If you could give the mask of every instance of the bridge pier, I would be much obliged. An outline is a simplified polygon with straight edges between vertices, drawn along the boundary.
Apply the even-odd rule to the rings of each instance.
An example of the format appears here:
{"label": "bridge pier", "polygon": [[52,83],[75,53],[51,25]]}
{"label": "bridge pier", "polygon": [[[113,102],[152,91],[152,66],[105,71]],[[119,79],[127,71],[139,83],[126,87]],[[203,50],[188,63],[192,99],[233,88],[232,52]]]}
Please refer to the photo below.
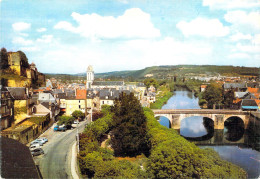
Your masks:
{"label": "bridge pier", "polygon": [[214,115],[213,114],[212,119],[214,122],[214,129],[224,129],[224,115]]}
{"label": "bridge pier", "polygon": [[178,130],[180,130],[181,124],[181,120],[180,122],[181,115],[172,115],[171,118],[173,120],[170,120],[171,126],[171,128]]}

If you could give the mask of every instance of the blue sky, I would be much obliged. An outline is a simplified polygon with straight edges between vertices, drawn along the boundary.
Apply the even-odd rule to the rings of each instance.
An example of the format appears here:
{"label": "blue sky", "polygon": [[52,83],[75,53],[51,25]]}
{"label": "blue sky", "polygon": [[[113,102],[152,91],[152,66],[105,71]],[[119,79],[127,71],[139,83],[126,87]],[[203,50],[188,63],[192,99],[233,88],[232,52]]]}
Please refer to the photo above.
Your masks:
{"label": "blue sky", "polygon": [[67,73],[71,74],[85,72],[88,65],[93,65],[95,72],[105,72],[123,70],[135,70],[151,66],[164,65],[191,64],[230,65],[239,66],[260,67],[260,0],[160,0],[138,0],[134,1],[126,0],[77,0],[73,1],[65,0],[0,0],[1,15],[0,38],[1,47],[5,47],[9,51],[16,51],[21,50],[25,52],[30,62],[35,62],[40,72],[49,73]]}

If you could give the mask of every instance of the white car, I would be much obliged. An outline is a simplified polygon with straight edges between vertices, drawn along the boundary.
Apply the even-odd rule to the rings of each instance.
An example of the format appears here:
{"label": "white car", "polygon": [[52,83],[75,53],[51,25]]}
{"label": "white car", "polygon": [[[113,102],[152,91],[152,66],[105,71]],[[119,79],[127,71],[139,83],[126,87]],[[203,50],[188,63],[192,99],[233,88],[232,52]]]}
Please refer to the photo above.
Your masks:
{"label": "white car", "polygon": [[39,144],[41,147],[43,144],[43,142],[36,140],[35,140],[31,142],[30,145]]}
{"label": "white car", "polygon": [[76,128],[79,123],[79,121],[74,121],[72,125],[73,128]]}
{"label": "white car", "polygon": [[48,139],[44,137],[41,137],[35,140],[39,141],[43,143],[45,143],[49,140]]}
{"label": "white car", "polygon": [[41,148],[40,144],[34,144],[29,147],[30,151],[34,150],[35,149]]}

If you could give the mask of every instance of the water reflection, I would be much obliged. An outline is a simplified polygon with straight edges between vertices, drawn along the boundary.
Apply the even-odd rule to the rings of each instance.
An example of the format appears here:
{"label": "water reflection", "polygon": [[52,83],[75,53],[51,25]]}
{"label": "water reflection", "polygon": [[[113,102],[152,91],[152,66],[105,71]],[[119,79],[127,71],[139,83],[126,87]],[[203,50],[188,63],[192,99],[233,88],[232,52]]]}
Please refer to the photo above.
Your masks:
{"label": "water reflection", "polygon": [[182,136],[189,137],[200,137],[207,134],[207,130],[206,130],[204,125],[202,125],[203,123],[203,117],[199,116],[195,116],[193,117],[189,117],[182,120],[181,123],[180,133]]}
{"label": "water reflection", "polygon": [[239,140],[243,137],[244,133],[244,124],[241,118],[237,117],[231,117],[227,119],[224,124],[225,129],[224,130],[224,135],[227,140],[232,141],[234,142]]}
{"label": "water reflection", "polygon": [[198,104],[198,99],[196,97],[192,98],[187,97],[190,95],[194,96],[194,94],[188,91],[175,91],[173,96],[167,101],[167,105],[166,103],[162,108],[163,109],[200,109],[199,105]]}
{"label": "water reflection", "polygon": [[159,123],[164,126],[168,128],[171,128],[171,125],[169,119],[165,117],[159,117]]}
{"label": "water reflection", "polygon": [[[234,164],[238,165],[247,171],[249,179],[250,178],[258,178],[260,175],[260,157],[259,152],[256,151],[248,148],[242,148],[238,146],[210,146],[210,148],[213,148],[215,151],[219,153],[220,157],[233,163]],[[209,147],[209,146],[200,146],[200,148],[204,148]]]}

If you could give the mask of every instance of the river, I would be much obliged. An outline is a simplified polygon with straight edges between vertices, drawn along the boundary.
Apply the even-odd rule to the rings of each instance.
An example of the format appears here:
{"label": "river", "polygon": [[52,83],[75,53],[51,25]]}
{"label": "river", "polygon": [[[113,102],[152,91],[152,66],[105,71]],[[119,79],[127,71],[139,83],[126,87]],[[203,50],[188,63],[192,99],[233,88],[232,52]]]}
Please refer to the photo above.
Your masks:
{"label": "river", "polygon": [[[220,157],[237,165],[241,167],[247,171],[249,178],[256,178],[260,177],[260,152],[253,149],[247,145],[245,145],[246,141],[248,142],[248,137],[246,132],[236,129],[232,131],[236,133],[232,133],[229,126],[225,126],[225,129],[220,131],[213,130],[211,134],[209,134],[209,128],[206,128],[202,121],[212,121],[199,116],[193,116],[185,119],[181,121],[181,125],[180,134],[188,139],[188,140],[195,139],[197,144],[200,148],[204,148],[208,147],[212,148],[219,153]],[[178,89],[173,95],[161,109],[199,109],[200,107],[198,104],[198,98],[195,97],[193,93],[184,89]],[[171,127],[168,119],[164,117],[160,117],[160,123],[167,127]],[[219,139],[219,135],[223,139],[216,143],[216,138],[214,141],[213,138],[217,135]],[[202,136],[208,136],[204,138]],[[208,145],[202,145],[206,143]]]}

